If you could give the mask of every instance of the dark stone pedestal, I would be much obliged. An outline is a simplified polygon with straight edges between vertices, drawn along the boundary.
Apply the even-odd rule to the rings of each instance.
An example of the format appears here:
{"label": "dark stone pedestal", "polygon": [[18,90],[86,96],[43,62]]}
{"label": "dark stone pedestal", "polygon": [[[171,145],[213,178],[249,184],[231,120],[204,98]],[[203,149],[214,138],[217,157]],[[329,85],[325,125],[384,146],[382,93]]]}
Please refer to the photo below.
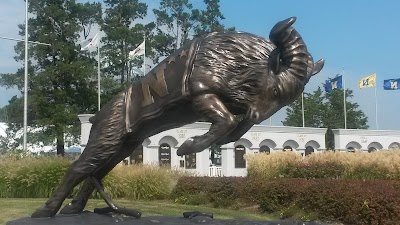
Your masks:
{"label": "dark stone pedestal", "polygon": [[108,225],[112,224],[119,225],[188,225],[200,224],[215,225],[323,225],[315,222],[283,221],[268,221],[246,220],[218,220],[203,216],[198,216],[191,218],[164,216],[153,216],[143,217],[139,219],[113,214],[102,215],[89,212],[85,212],[77,215],[57,215],[51,218],[23,218],[11,221],[10,221],[5,225]]}

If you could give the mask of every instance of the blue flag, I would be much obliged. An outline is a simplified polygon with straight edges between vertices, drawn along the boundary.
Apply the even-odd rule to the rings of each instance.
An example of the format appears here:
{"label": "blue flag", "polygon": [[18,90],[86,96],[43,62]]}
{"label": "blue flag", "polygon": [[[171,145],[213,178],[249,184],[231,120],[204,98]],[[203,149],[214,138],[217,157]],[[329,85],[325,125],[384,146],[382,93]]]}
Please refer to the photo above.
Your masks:
{"label": "blue flag", "polygon": [[384,90],[399,90],[400,88],[400,78],[398,79],[392,79],[384,80],[384,85],[383,83]]}
{"label": "blue flag", "polygon": [[332,92],[334,90],[341,90],[343,88],[342,83],[342,76],[338,76],[334,78],[329,80],[326,80],[324,87],[325,87],[325,91],[328,93]]}

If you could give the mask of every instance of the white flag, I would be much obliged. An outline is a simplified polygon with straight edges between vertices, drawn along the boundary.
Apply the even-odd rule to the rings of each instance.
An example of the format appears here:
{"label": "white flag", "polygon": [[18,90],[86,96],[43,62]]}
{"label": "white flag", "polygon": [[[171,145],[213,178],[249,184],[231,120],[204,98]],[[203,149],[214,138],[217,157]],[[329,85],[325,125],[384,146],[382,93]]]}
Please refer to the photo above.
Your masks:
{"label": "white flag", "polygon": [[129,52],[129,56],[131,59],[141,55],[144,55],[145,51],[145,41],[143,41],[137,48],[132,51]]}
{"label": "white flag", "polygon": [[82,50],[87,50],[92,49],[98,46],[100,42],[100,37],[98,33],[90,40],[89,38],[89,43],[85,45],[82,45],[81,50],[84,51]]}

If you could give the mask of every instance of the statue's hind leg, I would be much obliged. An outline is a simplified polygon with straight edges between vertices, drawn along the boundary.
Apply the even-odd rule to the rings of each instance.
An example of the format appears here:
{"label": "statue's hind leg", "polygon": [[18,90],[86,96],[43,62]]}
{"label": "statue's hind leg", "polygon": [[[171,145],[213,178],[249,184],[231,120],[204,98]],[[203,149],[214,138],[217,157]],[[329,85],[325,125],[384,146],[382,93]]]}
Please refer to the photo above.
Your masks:
{"label": "statue's hind leg", "polygon": [[109,104],[105,105],[101,111],[99,111],[94,120],[93,124],[87,145],[81,156],[76,161],[72,163],[67,172],[58,186],[46,203],[32,214],[32,217],[53,217],[58,211],[66,197],[70,194],[74,187],[85,179],[90,176],[110,160],[115,154],[119,152],[125,141],[127,134],[124,117],[123,117],[125,105],[123,95],[115,97]]}
{"label": "statue's hind leg", "polygon": [[[94,184],[90,178],[86,178],[82,186],[77,194],[72,201],[61,210],[59,214],[74,214],[81,213],[86,205],[87,202],[95,188]],[[143,141],[135,141],[133,142],[126,142],[122,148],[121,147],[121,151],[114,155],[112,159],[104,165],[97,171],[94,173],[93,177],[97,179],[100,182],[117,164],[127,157],[131,155],[132,151],[138,147]]]}
{"label": "statue's hind leg", "polygon": [[180,156],[202,151],[225,136],[227,134],[233,130],[237,125],[234,115],[232,114],[218,97],[217,95],[213,94],[206,94],[193,97],[193,108],[197,113],[203,117],[207,118],[212,124],[208,132],[203,135],[194,137],[187,140],[178,148],[177,153]]}

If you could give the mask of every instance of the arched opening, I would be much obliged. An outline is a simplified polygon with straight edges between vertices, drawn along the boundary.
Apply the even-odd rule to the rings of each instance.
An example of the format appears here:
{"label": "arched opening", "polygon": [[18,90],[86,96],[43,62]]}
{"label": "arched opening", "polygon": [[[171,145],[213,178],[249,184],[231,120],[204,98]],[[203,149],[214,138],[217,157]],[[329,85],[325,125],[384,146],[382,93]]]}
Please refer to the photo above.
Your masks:
{"label": "arched opening", "polygon": [[393,150],[397,149],[398,151],[400,148],[400,143],[396,142],[394,142],[389,145],[389,149]]}
{"label": "arched opening", "polygon": [[348,152],[354,152],[359,149],[361,149],[361,145],[357,142],[354,141],[350,142],[346,145],[346,148]]}
{"label": "arched opening", "polygon": [[355,152],[355,148],[353,147],[348,147],[347,149],[347,153],[348,152],[354,153]]}
{"label": "arched opening", "polygon": [[283,151],[293,151],[293,148],[292,147],[287,145],[288,146],[284,146]]}
{"label": "arched opening", "polygon": [[244,157],[244,156],[246,152],[246,148],[242,145],[237,145],[234,150],[235,156],[235,168],[246,168],[246,161]]}
{"label": "arched opening", "polygon": [[320,148],[320,145],[317,141],[312,140],[308,141],[305,145],[307,148],[308,146],[311,147],[316,151]]}
{"label": "arched opening", "polygon": [[383,149],[383,146],[378,142],[372,142],[368,145],[367,150],[368,148],[368,152],[370,152],[370,150],[375,149],[372,151],[375,151]]}
{"label": "arched opening", "polygon": [[282,145],[283,147],[283,151],[292,151],[296,150],[299,146],[299,145],[296,141],[292,140],[288,140]]}
{"label": "arched opening", "polygon": [[309,146],[308,145],[305,149],[305,156],[311,155],[311,154],[315,152],[313,151],[315,151],[313,147]]}
{"label": "arched opening", "polygon": [[159,148],[159,164],[160,166],[171,167],[171,147],[170,145],[166,143],[162,143]]}
{"label": "arched opening", "polygon": [[270,147],[265,145],[264,145],[260,147],[259,152],[259,153],[263,153],[270,154]]}
{"label": "arched opening", "polygon": [[130,164],[142,164],[143,162],[143,145],[141,145],[135,149],[132,153],[129,158],[130,160]]}
{"label": "arched opening", "polygon": [[277,145],[273,140],[269,139],[264,139],[259,145],[259,147],[266,146],[268,146],[270,149],[271,150],[275,149]]}
{"label": "arched opening", "polygon": [[378,150],[374,147],[369,147],[368,149],[368,153],[374,152]]}

